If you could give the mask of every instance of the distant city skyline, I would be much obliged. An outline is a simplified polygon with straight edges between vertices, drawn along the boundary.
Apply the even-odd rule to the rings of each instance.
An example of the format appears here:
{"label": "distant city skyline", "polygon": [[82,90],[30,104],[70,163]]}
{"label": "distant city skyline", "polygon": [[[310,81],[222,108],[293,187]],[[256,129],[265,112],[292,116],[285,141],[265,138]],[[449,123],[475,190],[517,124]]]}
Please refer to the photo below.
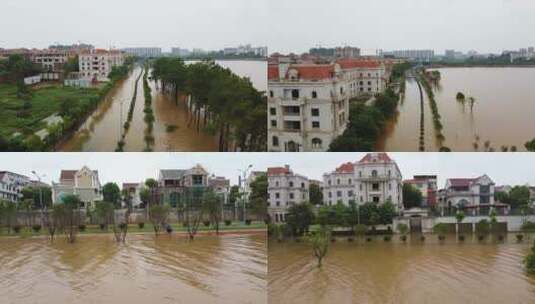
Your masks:
{"label": "distant city skyline", "polygon": [[[233,185],[238,183],[239,169],[245,169],[252,163],[252,171],[265,171],[269,167],[277,167],[289,165],[294,172],[321,181],[323,174],[334,170],[343,163],[359,161],[366,153],[353,153],[88,153],[26,153],[23,163],[17,153],[0,153],[0,171],[10,171],[28,176],[33,179],[32,170],[45,175],[44,182],[58,181],[61,170],[76,170],[85,165],[94,170],[99,170],[101,183],[114,182],[120,184],[124,182],[139,182],[149,178],[157,178],[159,169],[186,169],[201,164],[209,173],[229,178]],[[463,177],[472,178],[487,174],[498,185],[535,185],[535,153],[437,153],[429,152],[427,153],[388,153],[389,156],[397,162],[404,179],[410,179],[415,175],[438,175],[438,186],[443,187],[447,178],[458,178]]]}

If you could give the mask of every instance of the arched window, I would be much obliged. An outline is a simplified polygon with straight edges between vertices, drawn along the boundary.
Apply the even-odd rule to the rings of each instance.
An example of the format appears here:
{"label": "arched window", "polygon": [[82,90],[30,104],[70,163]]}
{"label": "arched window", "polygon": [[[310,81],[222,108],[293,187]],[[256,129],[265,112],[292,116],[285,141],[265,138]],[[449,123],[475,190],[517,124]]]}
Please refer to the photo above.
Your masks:
{"label": "arched window", "polygon": [[316,149],[318,149],[322,147],[322,140],[318,138],[313,138],[312,141],[312,147]]}
{"label": "arched window", "polygon": [[372,173],[372,177],[377,177],[377,173],[378,174],[376,170],[373,170]]}

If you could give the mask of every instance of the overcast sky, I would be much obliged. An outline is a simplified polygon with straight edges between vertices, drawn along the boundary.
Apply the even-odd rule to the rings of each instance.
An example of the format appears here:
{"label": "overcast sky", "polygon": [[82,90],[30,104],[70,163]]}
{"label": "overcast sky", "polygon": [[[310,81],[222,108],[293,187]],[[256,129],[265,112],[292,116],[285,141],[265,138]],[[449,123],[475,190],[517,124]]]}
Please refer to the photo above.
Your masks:
{"label": "overcast sky", "polygon": [[[138,182],[150,177],[157,178],[159,169],[187,169],[201,163],[210,173],[230,178],[233,184],[237,184],[239,169],[244,169],[253,164],[252,170],[265,171],[268,167],[290,165],[295,172],[321,181],[322,174],[333,170],[342,163],[358,161],[366,154],[362,153],[211,153],[24,153],[0,153],[0,171],[5,170],[31,176],[31,171],[35,170],[40,174],[46,174],[46,181],[58,181],[61,169],[78,169],[85,165],[99,172],[101,182]],[[477,177],[486,173],[499,185],[506,184],[535,184],[535,153],[388,153],[398,164],[405,180],[416,174],[435,174],[439,176],[439,186],[443,186],[446,178],[461,177]]]}
{"label": "overcast sky", "polygon": [[269,46],[271,52],[302,52],[319,44],[324,46],[349,45],[361,47],[365,53],[371,53],[380,48],[385,50],[415,48],[429,48],[441,53],[450,48],[465,51],[474,49],[480,52],[500,52],[504,49],[515,49],[535,45],[535,0],[298,0],[94,0],[90,1],[72,0],[2,0],[0,16],[0,47],[45,47],[54,42],[69,43],[80,41],[94,44],[99,47],[151,46],[219,49],[244,43]]}

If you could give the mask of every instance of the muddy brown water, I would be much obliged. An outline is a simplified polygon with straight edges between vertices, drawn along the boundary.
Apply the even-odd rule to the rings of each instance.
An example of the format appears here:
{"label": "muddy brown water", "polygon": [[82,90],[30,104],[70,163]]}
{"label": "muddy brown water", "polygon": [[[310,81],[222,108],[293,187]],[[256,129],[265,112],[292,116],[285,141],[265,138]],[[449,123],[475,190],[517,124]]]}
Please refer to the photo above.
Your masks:
{"label": "muddy brown water", "polygon": [[201,236],[192,242],[183,237],[165,235],[157,238],[148,235],[128,235],[126,244],[117,245],[111,235],[80,236],[75,244],[70,244],[60,237],[52,244],[46,239],[34,239],[0,238],[0,303],[132,303],[267,303],[267,242],[265,234],[236,235],[232,234],[219,237]]}
{"label": "muddy brown water", "polygon": [[434,236],[429,236],[423,244],[417,239],[401,245],[397,239],[387,243],[380,239],[363,245],[340,240],[332,245],[321,269],[317,268],[316,261],[309,246],[303,243],[297,243],[290,241],[279,243],[270,239],[268,249],[268,281],[269,303],[435,303],[439,304],[460,303],[535,303],[535,277],[530,277],[524,272],[522,261],[529,250],[529,242],[517,244],[514,235],[510,235],[505,243],[497,244],[490,242],[481,244],[474,240],[467,240],[462,244],[455,243],[453,236],[440,245]]}
{"label": "muddy brown water", "polygon": [[[122,132],[122,126],[127,117],[134,90],[135,80],[141,71],[141,67],[136,67],[125,80],[120,83],[110,93],[104,101],[100,103],[96,111],[88,118],[71,138],[60,145],[59,150],[67,152],[77,151],[92,152],[106,152],[115,151]],[[155,117],[153,136],[155,140],[153,151],[180,151],[203,152],[218,151],[218,142],[216,137],[196,130],[190,122],[190,118],[187,108],[184,103],[176,103],[173,97],[161,93],[156,87],[155,83],[151,81],[152,95],[152,105]],[[131,123],[130,128],[125,137],[124,151],[139,152],[145,150],[145,132],[146,124],[143,119],[144,96],[142,79],[138,85],[137,98]],[[267,88],[267,63],[263,61],[241,61],[215,61],[220,65],[228,68],[238,75],[250,78],[252,83],[259,90],[264,92]],[[168,131],[168,127],[172,127],[172,131]]]}
{"label": "muddy brown water", "polygon": [[[490,142],[490,146],[499,152],[502,146],[516,146],[519,151],[525,150],[524,144],[535,137],[535,92],[532,87],[535,82],[535,68],[524,67],[514,68],[507,67],[491,68],[444,68],[438,69],[442,75],[438,86],[434,88],[435,98],[444,128],[443,133],[446,139],[444,145],[455,151],[475,151],[474,144],[479,136],[478,150],[483,151],[486,140]],[[418,151],[418,139],[420,111],[418,106],[420,101],[417,89],[412,80],[407,81],[407,97],[399,109],[400,113],[388,126],[387,131],[378,146],[378,150],[391,151]],[[440,148],[436,142],[427,97],[425,94],[426,120],[426,151],[436,151]],[[475,101],[473,109],[468,101],[463,103],[456,100],[457,92],[462,92],[467,98],[474,97]]]}

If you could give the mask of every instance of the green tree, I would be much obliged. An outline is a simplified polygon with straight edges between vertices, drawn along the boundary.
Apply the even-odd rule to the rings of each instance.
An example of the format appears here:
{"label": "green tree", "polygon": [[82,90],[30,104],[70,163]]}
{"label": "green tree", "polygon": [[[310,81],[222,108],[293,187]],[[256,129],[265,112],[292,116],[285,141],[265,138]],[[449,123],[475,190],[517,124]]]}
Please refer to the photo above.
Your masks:
{"label": "green tree", "polygon": [[535,138],[533,139],[532,140],[525,143],[525,147],[528,151],[533,152],[535,152]]}
{"label": "green tree", "polygon": [[151,223],[153,227],[156,236],[158,236],[161,230],[161,229],[165,229],[167,221],[169,214],[169,206],[165,205],[153,205],[150,207],[149,216],[149,220]]}
{"label": "green tree", "polygon": [[530,251],[524,260],[524,264],[526,268],[527,273],[531,275],[535,275],[535,241]]}
{"label": "green tree", "polygon": [[288,210],[288,213],[286,217],[286,223],[293,234],[293,235],[300,236],[307,232],[308,232],[309,226],[313,223],[314,219],[314,215],[312,207],[309,203],[302,203],[291,206]]}
{"label": "green tree", "polygon": [[202,208],[203,208],[205,213],[209,215],[211,225],[213,225],[216,231],[216,234],[219,234],[219,224],[221,220],[222,208],[222,204],[221,200],[214,191],[209,190],[204,193],[203,200],[203,204]]}
{"label": "green tree", "polygon": [[267,214],[268,184],[267,175],[260,175],[250,184],[251,192],[250,197],[249,195],[250,208],[254,214],[256,214],[258,218],[266,218]]}
{"label": "green tree", "polygon": [[401,239],[404,243],[406,240],[406,236],[409,230],[409,226],[403,223],[398,223],[397,228],[397,229],[401,235]]}
{"label": "green tree", "polygon": [[457,233],[459,233],[460,229],[460,225],[463,220],[464,220],[465,216],[464,212],[460,211],[456,211],[458,212],[455,215],[455,216],[457,223]]}
{"label": "green tree", "polygon": [[116,183],[107,183],[102,187],[103,197],[104,201],[110,203],[116,208],[120,207],[121,201],[121,191],[119,187]]}
{"label": "green tree", "polygon": [[313,251],[313,253],[316,258],[318,263],[318,267],[321,268],[322,266],[322,262],[326,255],[327,255],[331,237],[331,232],[329,228],[323,226],[317,231],[308,235],[306,239],[311,246]]}
{"label": "green tree", "polygon": [[444,240],[447,232],[447,226],[443,223],[437,223],[433,228],[433,232],[438,235],[439,240]]}
{"label": "green tree", "polygon": [[423,200],[421,191],[416,188],[410,184],[406,183],[402,187],[403,204],[406,209],[409,209],[415,207],[421,207],[422,201]]}
{"label": "green tree", "polygon": [[314,206],[323,205],[323,194],[319,186],[315,183],[311,183],[309,187],[309,191],[310,203]]}

